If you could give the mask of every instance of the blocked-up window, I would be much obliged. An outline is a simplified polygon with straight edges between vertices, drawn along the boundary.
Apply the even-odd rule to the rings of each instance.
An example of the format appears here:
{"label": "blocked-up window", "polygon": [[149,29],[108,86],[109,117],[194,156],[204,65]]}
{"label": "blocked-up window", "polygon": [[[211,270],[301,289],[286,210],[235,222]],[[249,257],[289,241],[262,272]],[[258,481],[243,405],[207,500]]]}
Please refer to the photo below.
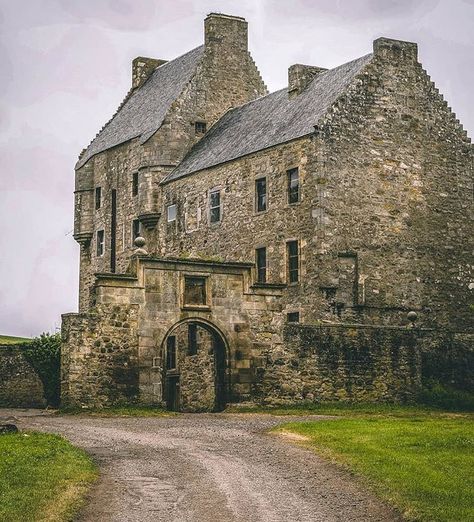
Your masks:
{"label": "blocked-up window", "polygon": [[267,259],[266,250],[265,246],[260,248],[256,249],[256,258],[257,280],[260,283],[265,283],[267,279]]}
{"label": "blocked-up window", "polygon": [[266,178],[260,178],[255,181],[256,208],[256,211],[259,212],[265,211],[267,208],[267,182]]}
{"label": "blocked-up window", "polygon": [[185,276],[184,293],[184,305],[207,305],[206,292],[206,278],[204,277]]}
{"label": "blocked-up window", "polygon": [[216,223],[220,221],[222,212],[221,211],[221,194],[220,190],[215,189],[210,192],[209,200],[210,218],[210,223]]}
{"label": "blocked-up window", "polygon": [[105,247],[105,234],[104,230],[99,230],[97,231],[96,240],[96,252],[97,256],[102,256],[104,255]]}
{"label": "blocked-up window", "polygon": [[176,368],[176,338],[174,335],[170,335],[167,339],[166,346],[166,369],[171,370]]}
{"label": "blocked-up window", "polygon": [[298,203],[300,200],[300,187],[299,172],[298,168],[294,168],[287,171],[287,183],[288,203],[291,204]]}
{"label": "blocked-up window", "polygon": [[102,193],[101,191],[101,187],[96,187],[95,192],[95,209],[97,210],[102,207],[101,206],[102,201],[101,200]]}
{"label": "blocked-up window", "polygon": [[287,263],[288,283],[295,283],[299,281],[299,245],[297,240],[287,241]]}

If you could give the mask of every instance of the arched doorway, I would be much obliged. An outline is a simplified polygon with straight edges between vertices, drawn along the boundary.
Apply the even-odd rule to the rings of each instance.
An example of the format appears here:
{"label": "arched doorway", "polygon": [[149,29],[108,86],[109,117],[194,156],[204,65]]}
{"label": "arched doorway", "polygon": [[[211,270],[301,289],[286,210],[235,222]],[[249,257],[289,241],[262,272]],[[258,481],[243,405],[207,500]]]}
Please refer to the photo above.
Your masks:
{"label": "arched doorway", "polygon": [[167,334],[164,340],[161,353],[163,364],[163,394],[167,409],[175,411],[201,412],[206,411],[222,411],[226,406],[228,394],[228,347],[224,335],[213,325],[200,319],[188,319],[175,324]]}

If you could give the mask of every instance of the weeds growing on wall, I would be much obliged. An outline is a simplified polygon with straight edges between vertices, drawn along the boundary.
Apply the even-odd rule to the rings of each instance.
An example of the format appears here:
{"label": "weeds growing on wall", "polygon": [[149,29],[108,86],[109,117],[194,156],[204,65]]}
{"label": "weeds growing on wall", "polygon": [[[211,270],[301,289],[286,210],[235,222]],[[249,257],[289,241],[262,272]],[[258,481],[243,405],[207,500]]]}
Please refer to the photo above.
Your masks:
{"label": "weeds growing on wall", "polygon": [[36,371],[43,385],[45,398],[49,406],[58,407],[60,402],[60,355],[61,337],[60,333],[48,334],[50,333],[44,333],[24,345],[24,355],[26,359]]}

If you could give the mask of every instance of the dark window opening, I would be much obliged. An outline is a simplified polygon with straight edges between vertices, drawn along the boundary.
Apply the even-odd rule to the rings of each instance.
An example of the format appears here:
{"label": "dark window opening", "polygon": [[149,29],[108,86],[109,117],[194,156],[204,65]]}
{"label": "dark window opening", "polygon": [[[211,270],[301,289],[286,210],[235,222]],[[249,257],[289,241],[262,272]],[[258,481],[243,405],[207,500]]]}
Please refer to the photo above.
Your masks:
{"label": "dark window opening", "polygon": [[184,300],[184,305],[206,305],[206,277],[185,277]]}
{"label": "dark window opening", "polygon": [[139,191],[139,174],[138,172],[134,172],[132,176],[132,196],[137,196]]}
{"label": "dark window opening", "polygon": [[299,252],[298,241],[294,241],[287,242],[287,252],[288,274],[288,279],[289,283],[295,283],[299,281]]}
{"label": "dark window opening", "polygon": [[290,323],[299,323],[300,319],[300,315],[299,312],[289,312],[291,313],[287,313],[287,322]]}
{"label": "dark window opening", "polygon": [[104,230],[100,230],[98,231],[97,232],[97,238],[96,236],[97,241],[96,250],[97,256],[103,256],[104,254],[105,247],[104,243],[104,239],[105,233],[104,235]]}
{"label": "dark window opening", "polygon": [[267,210],[267,185],[266,178],[260,178],[255,181],[256,206],[256,211],[259,212]]}
{"label": "dark window opening", "polygon": [[95,192],[95,209],[98,210],[101,206],[101,187],[96,187]]}
{"label": "dark window opening", "polygon": [[198,134],[205,134],[206,132],[206,123],[204,122],[199,121],[195,122],[195,133]]}
{"label": "dark window opening", "polygon": [[176,369],[176,336],[170,336],[167,338],[166,349],[166,370]]}
{"label": "dark window opening", "polygon": [[256,249],[256,256],[257,278],[258,283],[265,283],[267,278],[267,267],[266,250],[265,246],[260,248]]}
{"label": "dark window opening", "polygon": [[110,260],[111,272],[115,274],[116,268],[116,242],[117,220],[117,193],[116,189],[112,189],[111,194],[111,217],[110,240]]}
{"label": "dark window opening", "polygon": [[220,190],[216,190],[211,192],[210,193],[210,200],[209,204],[210,208],[210,222],[213,223],[219,222],[221,219],[221,203]]}
{"label": "dark window opening", "polygon": [[134,243],[135,239],[141,235],[140,232],[141,231],[140,222],[138,219],[136,219],[132,221],[132,246],[134,246]]}
{"label": "dark window opening", "polygon": [[298,203],[300,200],[300,194],[299,173],[298,168],[294,168],[287,171],[287,181],[288,199],[288,203],[291,204]]}
{"label": "dark window opening", "polygon": [[197,324],[191,322],[188,326],[188,355],[195,355],[197,354],[198,344],[198,329]]}

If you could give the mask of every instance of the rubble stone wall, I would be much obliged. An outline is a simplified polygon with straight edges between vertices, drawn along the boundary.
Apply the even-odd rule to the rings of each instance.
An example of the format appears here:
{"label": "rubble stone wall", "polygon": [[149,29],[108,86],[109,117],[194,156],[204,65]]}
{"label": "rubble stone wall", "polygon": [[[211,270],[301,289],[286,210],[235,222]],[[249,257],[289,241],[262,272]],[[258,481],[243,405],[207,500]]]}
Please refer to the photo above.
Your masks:
{"label": "rubble stone wall", "polygon": [[0,407],[35,408],[46,407],[42,382],[30,363],[28,363],[23,354],[22,346],[0,345]]}

